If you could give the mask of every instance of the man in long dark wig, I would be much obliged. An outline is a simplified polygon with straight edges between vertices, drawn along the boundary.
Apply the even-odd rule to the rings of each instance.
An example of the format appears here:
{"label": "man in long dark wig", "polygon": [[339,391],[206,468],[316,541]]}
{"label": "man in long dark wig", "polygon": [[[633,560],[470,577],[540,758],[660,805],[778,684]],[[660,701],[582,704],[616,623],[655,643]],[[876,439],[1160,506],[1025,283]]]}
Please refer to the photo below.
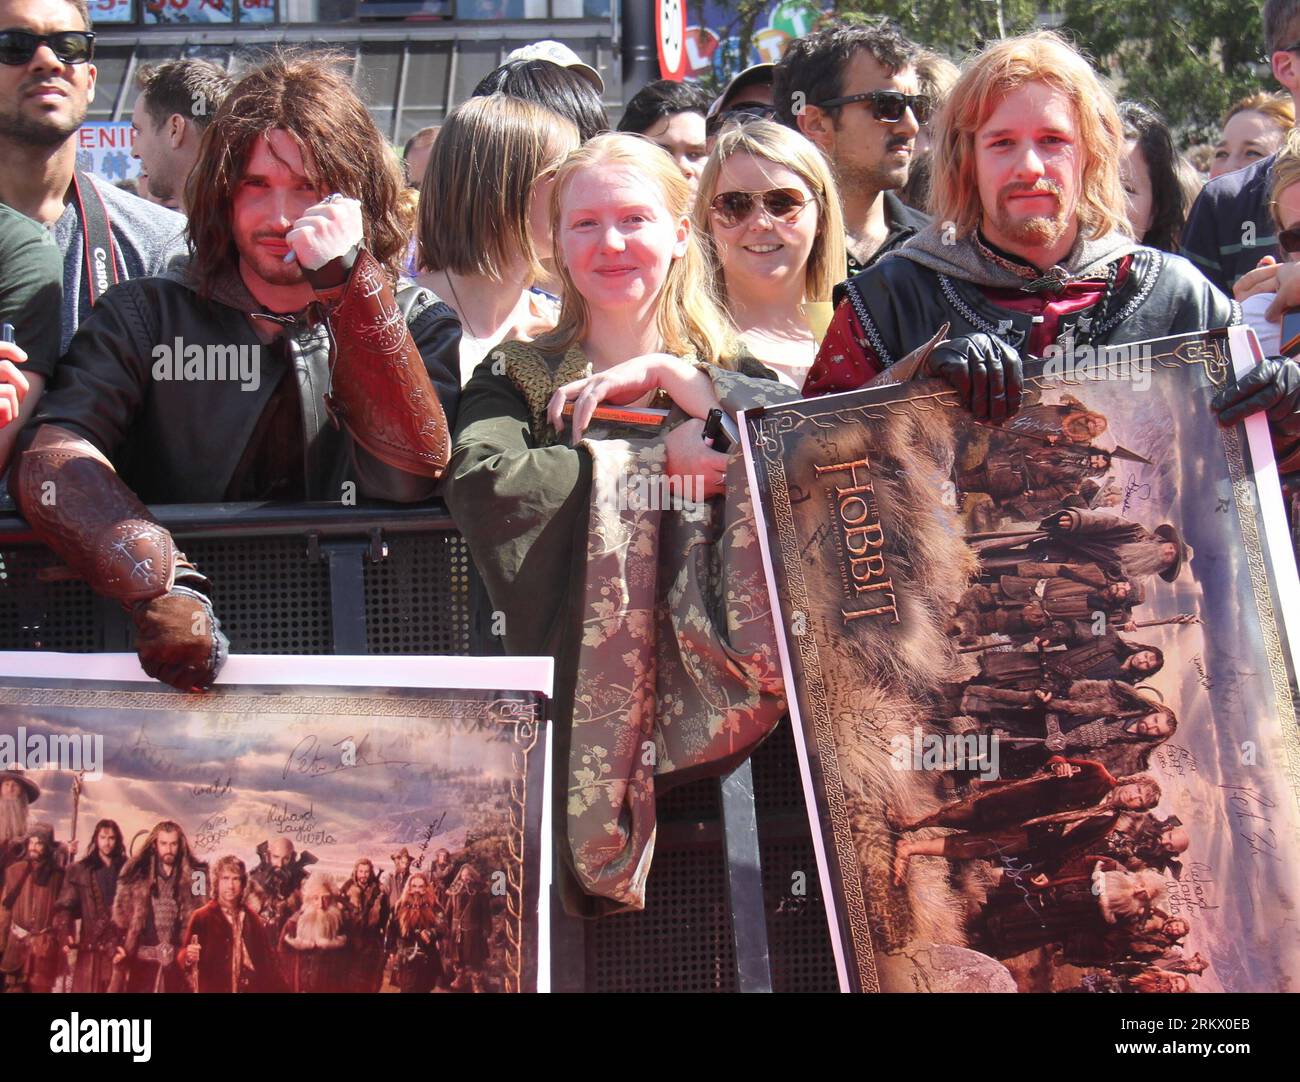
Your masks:
{"label": "man in long dark wig", "polygon": [[[118,943],[118,935],[111,918],[119,873],[126,861],[126,852],[121,828],[112,819],[102,819],[96,823],[84,856],[69,868],[56,907],[56,926],[64,943],[65,954],[76,950],[75,962],[72,966],[72,992],[105,992],[112,976],[111,962]],[[79,930],[74,936],[74,923],[80,921]]]}
{"label": "man in long dark wig", "polygon": [[98,592],[125,605],[135,624],[139,657],[146,672],[184,691],[211,685],[228,648],[208,599],[209,584],[141,502],[380,499],[410,503],[430,497],[450,455],[449,423],[456,403],[459,323],[429,292],[396,281],[407,243],[397,208],[401,181],[397,162],[333,57],[278,54],[240,80],[212,119],[188,185],[190,266],[168,277],[134,280],[107,292],[79,331],[23,440],[10,485],[33,531]]}

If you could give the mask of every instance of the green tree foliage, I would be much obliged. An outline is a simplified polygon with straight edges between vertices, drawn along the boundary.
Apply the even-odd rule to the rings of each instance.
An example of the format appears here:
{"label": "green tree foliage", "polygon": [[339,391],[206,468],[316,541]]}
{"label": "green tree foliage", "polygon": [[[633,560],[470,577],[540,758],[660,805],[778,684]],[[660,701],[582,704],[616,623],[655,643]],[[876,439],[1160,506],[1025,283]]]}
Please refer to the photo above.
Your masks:
{"label": "green tree foliage", "polygon": [[1216,139],[1222,115],[1233,101],[1253,92],[1278,89],[1265,60],[1259,3],[1250,0],[1188,0],[1180,4],[1169,0],[1063,0],[1064,28],[1072,33],[1106,75],[1111,77],[1122,97],[1145,101],[1158,109],[1178,132],[1184,145]]}
{"label": "green tree foliage", "polygon": [[883,0],[841,0],[832,6],[840,17],[869,20],[885,17],[897,24],[910,39],[959,60],[968,53],[977,50],[989,41],[1035,28],[1042,5],[1037,0]]}
{"label": "green tree foliage", "polygon": [[[840,18],[870,20],[884,17],[895,21],[908,36],[957,60],[998,37],[1046,25],[1061,29],[1095,61],[1119,95],[1153,104],[1167,119],[1184,145],[1216,139],[1222,115],[1233,101],[1261,89],[1277,90],[1264,57],[1259,0],[942,0],[785,0],[793,5],[832,10]],[[773,0],[733,0],[725,5],[733,17],[722,35],[737,38],[746,57],[755,28],[766,24]]]}

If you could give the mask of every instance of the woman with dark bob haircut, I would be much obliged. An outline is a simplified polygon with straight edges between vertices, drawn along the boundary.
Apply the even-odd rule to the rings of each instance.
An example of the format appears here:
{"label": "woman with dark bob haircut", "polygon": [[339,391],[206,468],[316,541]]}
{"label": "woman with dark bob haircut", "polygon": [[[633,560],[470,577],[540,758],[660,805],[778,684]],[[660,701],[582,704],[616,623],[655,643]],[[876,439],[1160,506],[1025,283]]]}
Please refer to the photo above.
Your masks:
{"label": "woman with dark bob haircut", "polygon": [[1178,252],[1178,238],[1190,208],[1179,175],[1179,155],[1175,149],[1169,129],[1163,119],[1148,107],[1136,102],[1121,102],[1119,109],[1124,128],[1126,157],[1121,164],[1122,183],[1128,198],[1128,214],[1135,238],[1144,245],[1173,253]]}
{"label": "woman with dark bob haircut", "polygon": [[534,102],[548,108],[573,122],[579,131],[580,140],[584,142],[609,129],[608,118],[599,94],[590,82],[577,73],[550,61],[539,59],[521,59],[508,62],[493,70],[478,83],[471,96],[478,97],[501,94]]}

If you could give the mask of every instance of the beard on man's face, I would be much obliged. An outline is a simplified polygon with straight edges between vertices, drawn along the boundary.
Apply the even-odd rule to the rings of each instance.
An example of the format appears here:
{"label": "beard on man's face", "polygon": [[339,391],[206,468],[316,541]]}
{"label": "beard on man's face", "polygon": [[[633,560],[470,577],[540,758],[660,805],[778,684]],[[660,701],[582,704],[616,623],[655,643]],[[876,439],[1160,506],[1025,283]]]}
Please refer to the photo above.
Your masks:
{"label": "beard on man's face", "polygon": [[884,192],[901,188],[907,184],[911,162],[910,158],[900,164],[890,164],[883,161],[870,163],[858,161],[833,162],[833,172],[840,191]]}
{"label": "beard on man's face", "polygon": [[[1043,178],[1033,185],[1011,184],[1004,187],[998,194],[993,223],[1002,237],[1024,244],[1039,247],[1045,247],[1055,243],[1068,231],[1070,224],[1060,187],[1052,181]],[[1008,209],[1007,200],[1009,196],[1022,194],[1031,191],[1049,193],[1055,198],[1056,210],[1052,215],[1037,215],[1025,218],[1013,217]]]}
{"label": "beard on man's face", "polygon": [[42,114],[22,111],[25,95],[36,86],[49,81],[47,76],[38,76],[21,84],[7,108],[0,109],[0,135],[15,143],[42,149],[54,148],[66,141],[84,122],[88,106],[84,99],[79,101],[74,97],[68,98],[68,110]]}
{"label": "beard on man's face", "polygon": [[301,267],[296,259],[285,264],[283,256],[267,250],[258,243],[263,239],[280,239],[284,234],[270,232],[255,233],[246,240],[236,237],[236,245],[242,264],[265,283],[277,286],[292,286],[304,284],[306,280]]}
{"label": "beard on man's face", "polygon": [[325,909],[318,905],[305,906],[299,918],[297,929],[297,937],[301,940],[326,940],[336,938],[342,927],[343,916],[341,911],[333,908]]}
{"label": "beard on man's face", "polygon": [[22,796],[0,798],[0,842],[6,842],[20,837],[25,831],[27,827],[27,799]]}
{"label": "beard on man's face", "polygon": [[[915,138],[907,134],[891,134],[879,148],[879,155],[873,161],[864,151],[861,145],[852,140],[838,142],[831,162],[836,181],[841,191],[880,192],[898,189],[906,185],[915,155]],[[913,153],[899,161],[891,152],[910,147]],[[841,131],[841,121],[832,121],[837,133]]]}
{"label": "beard on man's face", "polygon": [[147,179],[149,195],[160,204],[179,203],[177,187],[172,180],[164,175],[150,173]]}

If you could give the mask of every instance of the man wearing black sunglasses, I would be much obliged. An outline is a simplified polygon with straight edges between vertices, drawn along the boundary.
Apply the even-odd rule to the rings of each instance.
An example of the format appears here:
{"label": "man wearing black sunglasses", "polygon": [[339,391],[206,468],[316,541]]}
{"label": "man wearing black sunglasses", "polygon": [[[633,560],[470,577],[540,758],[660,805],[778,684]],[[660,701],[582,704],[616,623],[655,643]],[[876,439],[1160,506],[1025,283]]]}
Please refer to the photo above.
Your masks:
{"label": "man wearing black sunglasses", "polygon": [[996,42],[968,64],[951,91],[937,128],[932,193],[937,221],[849,282],[804,387],[806,395],[853,389],[915,351],[947,323],[951,342],[931,353],[926,373],[949,380],[975,415],[999,420],[1013,414],[1021,402],[1021,357],[1044,356],[1051,347],[1114,345],[1221,327],[1240,322],[1240,309],[1182,258],[1139,246],[1131,238],[1118,170],[1123,131],[1114,101],[1086,60],[1057,34],[1041,32]]}
{"label": "man wearing black sunglasses", "polygon": [[[161,273],[184,252],[184,218],[76,170],[78,133],[95,93],[94,41],[85,0],[0,0],[0,201],[51,229],[64,258],[61,352],[66,349],[76,329],[105,290],[118,281]],[[33,407],[54,367],[30,366],[23,373],[33,382],[27,398]]]}
{"label": "man wearing black sunglasses", "polygon": [[831,164],[837,180],[845,222],[848,257],[846,278],[858,273],[887,252],[901,245],[930,221],[926,215],[905,205],[895,193],[907,183],[919,127],[928,118],[929,102],[920,93],[915,63],[920,50],[891,26],[870,27],[846,24],[834,24],[791,43],[775,72],[774,99],[780,120],[816,143]]}

